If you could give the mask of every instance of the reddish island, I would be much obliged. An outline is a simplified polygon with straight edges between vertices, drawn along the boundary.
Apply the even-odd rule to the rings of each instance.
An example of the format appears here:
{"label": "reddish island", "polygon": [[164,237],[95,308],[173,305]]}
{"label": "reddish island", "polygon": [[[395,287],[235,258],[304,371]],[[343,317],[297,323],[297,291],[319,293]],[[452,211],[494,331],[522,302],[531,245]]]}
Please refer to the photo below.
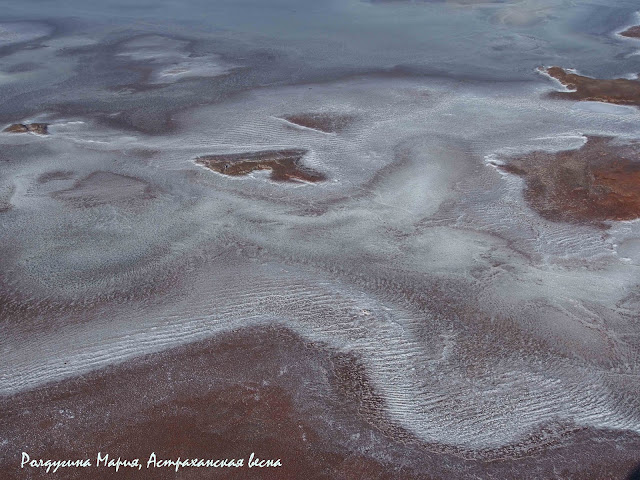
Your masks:
{"label": "reddish island", "polygon": [[568,72],[562,68],[554,66],[543,71],[573,91],[568,92],[554,91],[548,95],[553,98],[581,101],[597,101],[615,104],[640,106],[640,81],[622,78],[614,79],[597,79]]}
{"label": "reddish island", "polygon": [[32,123],[28,124],[13,124],[5,128],[3,132],[14,133],[34,133],[42,135],[48,134],[48,124],[44,123]]}
{"label": "reddish island", "polygon": [[302,165],[301,160],[308,151],[301,149],[288,149],[284,150],[272,150],[231,154],[209,155],[198,157],[195,162],[217,172],[232,176],[246,175],[257,170],[271,170],[270,179],[277,181],[293,181],[297,180],[309,182],[317,182],[325,179],[324,175]]}
{"label": "reddish island", "polygon": [[638,26],[633,26],[624,31],[619,34],[626,37],[635,38],[640,38],[640,25],[636,25]]}
{"label": "reddish island", "polygon": [[496,165],[503,170],[522,177],[526,180],[524,196],[529,205],[543,217],[550,220],[574,223],[597,223],[614,220],[629,220],[640,218],[640,146],[636,144],[626,145],[616,144],[611,137],[589,136],[585,145],[578,149],[552,153],[541,151],[536,151],[510,159],[506,165]]}

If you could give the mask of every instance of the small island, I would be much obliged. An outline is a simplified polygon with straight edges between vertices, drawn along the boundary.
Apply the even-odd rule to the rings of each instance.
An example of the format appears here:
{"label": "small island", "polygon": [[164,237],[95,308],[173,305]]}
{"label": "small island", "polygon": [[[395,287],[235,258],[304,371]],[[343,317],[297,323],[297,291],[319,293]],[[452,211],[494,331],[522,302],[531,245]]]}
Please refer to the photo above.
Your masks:
{"label": "small island", "polygon": [[532,209],[548,220],[572,223],[588,223],[595,224],[607,221],[640,219],[640,145],[622,145],[615,143],[613,137],[589,136],[585,145],[578,149],[561,151],[553,153],[537,151],[509,159],[505,165],[493,164],[504,171],[524,178],[526,182],[524,194],[525,199]]}
{"label": "small island", "polygon": [[631,38],[640,38],[640,25],[636,25],[638,26],[633,26],[624,31],[619,34],[623,36]]}
{"label": "small island", "polygon": [[549,94],[550,98],[564,99],[580,101],[596,101],[622,105],[629,105],[640,106],[640,81],[622,78],[614,79],[598,79],[571,73],[560,67],[556,66],[541,70],[557,80],[569,89],[574,91],[554,91]]}
{"label": "small island", "polygon": [[230,154],[208,155],[195,158],[197,163],[219,173],[231,176],[242,176],[258,170],[271,170],[270,178],[275,181],[282,181],[289,182],[294,181],[317,182],[327,178],[322,174],[304,166],[301,161],[307,151],[303,149],[285,149],[283,150],[271,150]]}
{"label": "small island", "polygon": [[48,124],[44,123],[35,123],[21,124],[17,123],[11,125],[4,129],[4,132],[13,133],[33,133],[41,135],[45,135],[48,134]]}

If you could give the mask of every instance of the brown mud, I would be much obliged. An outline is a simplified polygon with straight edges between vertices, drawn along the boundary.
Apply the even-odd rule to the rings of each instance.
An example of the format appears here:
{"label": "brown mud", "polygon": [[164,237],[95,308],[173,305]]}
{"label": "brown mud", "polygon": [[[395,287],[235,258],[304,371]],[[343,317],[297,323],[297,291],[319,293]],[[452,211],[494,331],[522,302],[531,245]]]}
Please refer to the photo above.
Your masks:
{"label": "brown mud", "polygon": [[[488,458],[467,458],[436,444],[426,444],[390,420],[385,411],[385,402],[368,379],[365,367],[356,355],[333,352],[325,345],[306,341],[282,327],[254,327],[143,357],[87,374],[10,396],[0,397],[0,428],[4,441],[0,445],[0,477],[7,480],[51,478],[42,468],[20,468],[21,452],[26,451],[32,459],[91,459],[91,468],[66,468],[57,472],[58,478],[189,479],[296,479],[387,480],[471,478],[553,478],[582,479],[624,478],[635,465],[640,438],[630,433],[575,428],[558,443],[548,443],[534,455],[509,455],[507,451]],[[177,475],[174,468],[147,469],[147,461],[153,451],[159,459],[247,459],[253,451],[260,459],[279,459],[283,467],[247,468],[181,468]],[[143,469],[95,467],[97,452],[116,458],[140,459]]]}
{"label": "brown mud", "polygon": [[327,179],[323,174],[304,166],[301,161],[307,151],[302,149],[290,149],[286,150],[271,150],[233,154],[207,155],[196,158],[197,163],[219,173],[232,176],[242,176],[258,170],[271,170],[270,178],[275,181],[283,181],[288,182],[298,180],[309,182],[317,182]]}
{"label": "brown mud", "polygon": [[568,150],[552,153],[536,151],[517,157],[509,159],[506,165],[497,165],[501,170],[523,177],[526,182],[524,196],[528,204],[543,217],[549,220],[573,223],[590,223],[595,224],[608,221],[640,219],[640,145],[616,145],[612,137],[589,136],[584,146],[575,150]]}
{"label": "brown mud", "polygon": [[33,133],[37,134],[44,135],[48,134],[48,124],[44,123],[31,123],[29,124],[13,124],[5,128],[3,132],[14,133]]}
{"label": "brown mud", "polygon": [[636,25],[638,26],[633,26],[624,31],[620,33],[620,35],[631,38],[640,38],[640,25]]}
{"label": "brown mud", "polygon": [[544,71],[557,80],[569,89],[575,91],[556,91],[549,93],[549,97],[553,98],[580,101],[595,101],[623,105],[640,106],[640,81],[622,78],[614,79],[597,79],[568,72],[562,68],[554,66]]}

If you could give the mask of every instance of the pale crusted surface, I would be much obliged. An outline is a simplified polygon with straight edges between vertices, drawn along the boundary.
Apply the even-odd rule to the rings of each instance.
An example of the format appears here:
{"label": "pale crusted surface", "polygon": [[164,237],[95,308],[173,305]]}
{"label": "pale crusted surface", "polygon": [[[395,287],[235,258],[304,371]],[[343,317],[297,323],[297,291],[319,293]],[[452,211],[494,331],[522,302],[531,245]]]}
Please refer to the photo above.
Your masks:
{"label": "pale crusted surface", "polygon": [[[4,14],[21,22],[0,22],[0,120],[18,132],[0,136],[0,476],[42,478],[40,469],[16,470],[16,453],[28,448],[36,456],[92,455],[107,447],[115,455],[138,454],[236,456],[254,451],[288,458],[279,478],[372,479],[434,478],[622,479],[637,461],[640,409],[638,159],[637,42],[617,36],[637,8],[633,1],[394,2],[289,0],[274,2],[93,2],[70,0],[66,2],[12,3]],[[576,72],[557,67],[540,73],[539,65],[574,66]],[[209,472],[186,471],[182,475],[204,479]]]}

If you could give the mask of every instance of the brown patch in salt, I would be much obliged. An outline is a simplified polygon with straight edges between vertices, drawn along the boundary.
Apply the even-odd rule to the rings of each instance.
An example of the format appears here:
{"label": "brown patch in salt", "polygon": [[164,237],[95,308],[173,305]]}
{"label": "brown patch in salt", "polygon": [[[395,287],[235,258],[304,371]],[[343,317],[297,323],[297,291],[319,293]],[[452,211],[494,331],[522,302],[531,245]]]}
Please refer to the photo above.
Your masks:
{"label": "brown patch in salt", "polygon": [[5,128],[3,131],[9,133],[33,133],[37,134],[44,135],[48,134],[48,124],[44,123],[31,123],[29,124],[13,124]]}
{"label": "brown patch in salt", "polygon": [[621,220],[632,220],[640,217],[640,158],[638,145],[618,145],[613,143],[613,138],[607,137],[589,136],[585,145],[578,149],[552,153],[541,151],[536,151],[517,157],[509,159],[505,165],[495,165],[504,171],[523,177],[526,182],[524,196],[529,205],[544,218],[554,221],[597,224],[604,221]]}
{"label": "brown patch in salt", "polygon": [[544,70],[549,75],[557,80],[567,88],[575,91],[555,91],[548,94],[551,98],[581,101],[593,101],[604,102],[614,104],[640,106],[640,81],[636,80],[620,78],[616,79],[597,79],[568,72],[562,68],[554,66]]}
{"label": "brown patch in salt", "polygon": [[325,180],[326,176],[303,165],[301,161],[307,151],[302,149],[285,149],[281,150],[271,150],[233,154],[206,155],[196,158],[197,163],[219,173],[231,176],[242,176],[258,170],[271,170],[270,179],[277,181],[292,181],[299,180],[309,182],[316,182]]}
{"label": "brown patch in salt", "polygon": [[638,26],[633,26],[624,31],[619,34],[623,36],[631,38],[640,38],[640,25],[636,25]]}

